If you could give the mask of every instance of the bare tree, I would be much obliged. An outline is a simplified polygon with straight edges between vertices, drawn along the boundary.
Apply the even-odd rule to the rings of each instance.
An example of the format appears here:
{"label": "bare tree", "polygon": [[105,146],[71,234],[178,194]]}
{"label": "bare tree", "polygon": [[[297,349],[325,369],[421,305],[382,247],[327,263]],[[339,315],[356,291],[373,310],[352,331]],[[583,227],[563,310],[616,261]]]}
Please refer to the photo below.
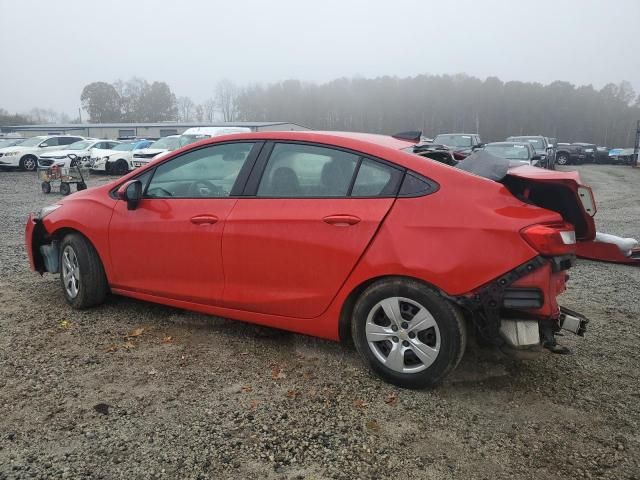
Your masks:
{"label": "bare tree", "polygon": [[237,108],[236,101],[239,91],[236,85],[228,79],[223,79],[217,83],[215,91],[215,97],[216,105],[222,114],[224,122],[230,122],[236,119],[237,115]]}
{"label": "bare tree", "polygon": [[204,119],[205,121],[213,123],[215,119],[217,105],[214,99],[210,98],[205,101],[203,105],[204,115]]}
{"label": "bare tree", "polygon": [[192,121],[192,115],[195,104],[189,97],[183,96],[178,98],[177,102],[178,110],[178,116],[181,121],[186,122]]}

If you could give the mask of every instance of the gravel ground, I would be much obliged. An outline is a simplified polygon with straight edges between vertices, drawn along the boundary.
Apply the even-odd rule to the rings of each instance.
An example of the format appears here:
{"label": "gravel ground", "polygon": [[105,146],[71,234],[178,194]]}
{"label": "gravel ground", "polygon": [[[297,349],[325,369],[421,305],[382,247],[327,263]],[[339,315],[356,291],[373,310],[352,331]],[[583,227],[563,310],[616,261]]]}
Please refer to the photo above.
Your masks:
{"label": "gravel ground", "polygon": [[[368,373],[351,347],[113,296],[100,308],[79,312],[71,310],[63,300],[57,277],[29,273],[23,245],[23,226],[26,214],[56,200],[57,195],[42,195],[33,174],[0,171],[0,478],[272,478],[276,479],[331,478],[423,478],[518,479],[585,478],[640,479],[640,361],[638,332],[640,268],[581,261],[574,270],[562,303],[591,317],[587,338],[564,337],[561,342],[576,351],[571,357],[548,354],[527,363],[511,360],[494,351],[470,345],[460,366],[439,389],[407,392],[384,383]],[[597,195],[599,230],[640,238],[640,171],[628,167],[586,166],[579,169]],[[107,178],[94,176],[89,184],[104,182]]]}

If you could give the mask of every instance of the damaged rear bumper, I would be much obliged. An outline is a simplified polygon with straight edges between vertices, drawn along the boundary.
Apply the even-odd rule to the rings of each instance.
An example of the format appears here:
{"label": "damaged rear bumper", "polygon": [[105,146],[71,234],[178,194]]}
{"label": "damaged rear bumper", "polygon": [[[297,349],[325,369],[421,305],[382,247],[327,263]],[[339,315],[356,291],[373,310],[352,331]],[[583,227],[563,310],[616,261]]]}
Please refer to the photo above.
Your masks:
{"label": "damaged rear bumper", "polygon": [[565,290],[565,284],[568,277],[565,271],[575,263],[575,255],[567,255],[551,258],[538,256],[470,294],[448,298],[459,305],[468,313],[476,328],[478,334],[494,345],[512,350],[540,350],[540,346],[555,347],[555,335],[562,329],[583,337],[589,320],[583,315],[558,305],[556,297]]}

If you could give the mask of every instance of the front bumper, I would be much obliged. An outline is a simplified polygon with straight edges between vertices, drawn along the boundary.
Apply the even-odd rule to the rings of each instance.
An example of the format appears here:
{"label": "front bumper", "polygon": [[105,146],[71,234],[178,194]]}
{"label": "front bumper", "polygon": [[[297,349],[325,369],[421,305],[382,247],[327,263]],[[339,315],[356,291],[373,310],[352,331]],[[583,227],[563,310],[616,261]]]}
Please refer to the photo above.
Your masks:
{"label": "front bumper", "polygon": [[18,167],[19,165],[20,160],[21,156],[19,155],[10,155],[12,156],[3,155],[0,159],[0,166],[3,166]]}

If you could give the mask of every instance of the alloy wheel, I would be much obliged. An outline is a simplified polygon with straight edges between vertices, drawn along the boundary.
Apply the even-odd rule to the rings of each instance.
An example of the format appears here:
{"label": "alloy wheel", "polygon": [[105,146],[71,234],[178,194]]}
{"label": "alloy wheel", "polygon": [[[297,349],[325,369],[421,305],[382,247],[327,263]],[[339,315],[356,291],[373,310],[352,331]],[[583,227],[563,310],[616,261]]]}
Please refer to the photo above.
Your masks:
{"label": "alloy wheel", "polygon": [[28,157],[23,161],[23,165],[26,171],[31,171],[35,170],[36,166],[36,161],[33,157]]}
{"label": "alloy wheel", "polygon": [[63,249],[62,260],[62,273],[65,289],[68,296],[73,299],[78,295],[80,284],[80,275],[78,259],[74,250],[69,244]]}
{"label": "alloy wheel", "polygon": [[370,349],[379,361],[388,368],[399,373],[415,373],[425,370],[435,361],[440,351],[441,338],[438,326],[433,316],[426,307],[415,301],[404,297],[389,297],[377,303],[370,311],[367,318],[365,329],[366,338]]}

